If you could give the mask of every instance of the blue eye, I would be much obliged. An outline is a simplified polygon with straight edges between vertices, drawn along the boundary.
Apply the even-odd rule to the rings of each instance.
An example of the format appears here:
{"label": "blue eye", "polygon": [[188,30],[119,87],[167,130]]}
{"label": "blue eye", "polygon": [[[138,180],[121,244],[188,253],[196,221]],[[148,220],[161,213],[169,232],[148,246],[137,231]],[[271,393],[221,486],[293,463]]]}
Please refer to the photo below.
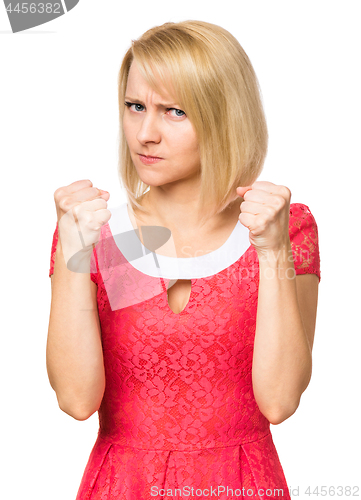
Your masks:
{"label": "blue eye", "polygon": [[[124,102],[125,105],[130,108],[133,106],[140,106],[142,108],[143,106],[142,105],[138,103],[136,103],[126,102],[128,101]],[[142,111],[138,109],[137,111]]]}
{"label": "blue eye", "polygon": [[177,112],[179,111],[180,112],[184,114],[178,115],[180,114],[176,114],[176,116],[185,116],[185,112],[177,108],[168,108],[167,111],[169,110],[173,110]]}
{"label": "blue eye", "polygon": [[[135,108],[136,113],[137,112],[141,112],[143,110],[139,108],[144,108],[144,106],[138,103],[134,103],[126,101],[124,103],[128,108],[132,108],[132,106],[138,107],[138,108],[139,109]],[[177,108],[166,108],[167,112],[171,110],[173,110],[177,113],[176,114],[175,116],[179,117],[186,116],[185,112],[184,111]],[[180,113],[182,114],[178,114],[178,112]]]}

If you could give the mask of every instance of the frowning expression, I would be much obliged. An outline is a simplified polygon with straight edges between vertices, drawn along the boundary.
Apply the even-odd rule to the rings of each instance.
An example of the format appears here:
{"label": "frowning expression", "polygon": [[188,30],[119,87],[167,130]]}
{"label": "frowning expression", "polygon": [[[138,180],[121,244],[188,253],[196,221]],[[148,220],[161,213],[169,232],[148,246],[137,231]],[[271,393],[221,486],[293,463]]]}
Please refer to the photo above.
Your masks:
{"label": "frowning expression", "polygon": [[123,128],[133,162],[140,178],[145,184],[159,186],[192,177],[200,171],[200,157],[197,137],[192,124],[185,113],[164,88],[161,95],[156,93],[148,84],[141,74],[135,62],[130,67],[125,95],[125,107],[123,119]]}

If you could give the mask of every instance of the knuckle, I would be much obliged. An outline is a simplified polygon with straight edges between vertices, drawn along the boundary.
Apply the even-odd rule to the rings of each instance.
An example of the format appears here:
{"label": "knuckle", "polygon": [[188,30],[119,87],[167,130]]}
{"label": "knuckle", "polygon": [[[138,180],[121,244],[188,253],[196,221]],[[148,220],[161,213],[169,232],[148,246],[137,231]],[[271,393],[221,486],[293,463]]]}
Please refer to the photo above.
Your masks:
{"label": "knuckle", "polygon": [[291,193],[290,189],[286,186],[281,186],[282,190],[282,192],[286,198],[290,198],[291,197]]}
{"label": "knuckle", "polygon": [[275,208],[276,207],[271,206],[267,206],[267,211],[268,213],[271,217],[272,218],[276,215],[277,211]]}
{"label": "knuckle", "polygon": [[266,221],[264,217],[262,216],[257,218],[257,228],[263,230],[265,227]]}
{"label": "knuckle", "polygon": [[72,211],[78,218],[81,212],[81,208],[80,204],[76,205],[72,207]]}
{"label": "knuckle", "polygon": [[70,209],[69,198],[68,196],[63,196],[59,198],[58,203],[59,207],[65,212],[69,210]]}
{"label": "knuckle", "polygon": [[59,201],[63,193],[63,188],[61,187],[59,188],[57,188],[54,193],[54,199],[55,201]]}
{"label": "knuckle", "polygon": [[101,228],[103,224],[102,221],[94,220],[92,220],[91,226],[90,228],[94,231],[99,231]]}
{"label": "knuckle", "polygon": [[276,208],[283,208],[285,205],[286,201],[284,197],[280,195],[275,195],[275,204]]}

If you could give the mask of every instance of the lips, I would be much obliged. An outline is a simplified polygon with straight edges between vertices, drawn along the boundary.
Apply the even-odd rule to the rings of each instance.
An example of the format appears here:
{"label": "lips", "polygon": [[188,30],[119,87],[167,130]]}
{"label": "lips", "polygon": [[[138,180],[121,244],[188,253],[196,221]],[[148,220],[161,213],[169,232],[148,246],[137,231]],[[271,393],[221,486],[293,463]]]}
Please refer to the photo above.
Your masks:
{"label": "lips", "polygon": [[139,155],[149,159],[162,159],[164,158],[160,157],[148,155],[139,154]]}
{"label": "lips", "polygon": [[163,158],[159,157],[147,156],[139,154],[140,161],[144,164],[149,165],[157,163],[161,161],[162,161]]}

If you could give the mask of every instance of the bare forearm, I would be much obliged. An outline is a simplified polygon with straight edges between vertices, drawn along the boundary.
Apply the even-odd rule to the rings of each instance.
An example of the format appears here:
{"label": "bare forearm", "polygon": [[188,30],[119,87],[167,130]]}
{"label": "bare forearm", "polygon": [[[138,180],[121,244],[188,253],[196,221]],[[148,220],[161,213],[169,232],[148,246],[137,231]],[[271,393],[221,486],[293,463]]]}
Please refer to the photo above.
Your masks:
{"label": "bare forearm", "polygon": [[105,379],[99,320],[97,306],[91,293],[91,282],[89,274],[72,272],[67,269],[62,252],[60,241],[58,241],[55,260],[52,289],[52,297],[46,353],[47,369],[50,383],[56,393],[61,409],[75,417],[81,419],[94,412],[100,404],[105,386]]}
{"label": "bare forearm", "polygon": [[267,258],[259,258],[260,279],[259,286],[256,331],[254,347],[252,379],[255,398],[261,410],[269,420],[282,421],[296,411],[302,393],[306,388],[311,378],[312,364],[311,351],[303,325],[297,299],[297,291],[291,245],[284,246],[284,251],[279,254],[268,254]]}

